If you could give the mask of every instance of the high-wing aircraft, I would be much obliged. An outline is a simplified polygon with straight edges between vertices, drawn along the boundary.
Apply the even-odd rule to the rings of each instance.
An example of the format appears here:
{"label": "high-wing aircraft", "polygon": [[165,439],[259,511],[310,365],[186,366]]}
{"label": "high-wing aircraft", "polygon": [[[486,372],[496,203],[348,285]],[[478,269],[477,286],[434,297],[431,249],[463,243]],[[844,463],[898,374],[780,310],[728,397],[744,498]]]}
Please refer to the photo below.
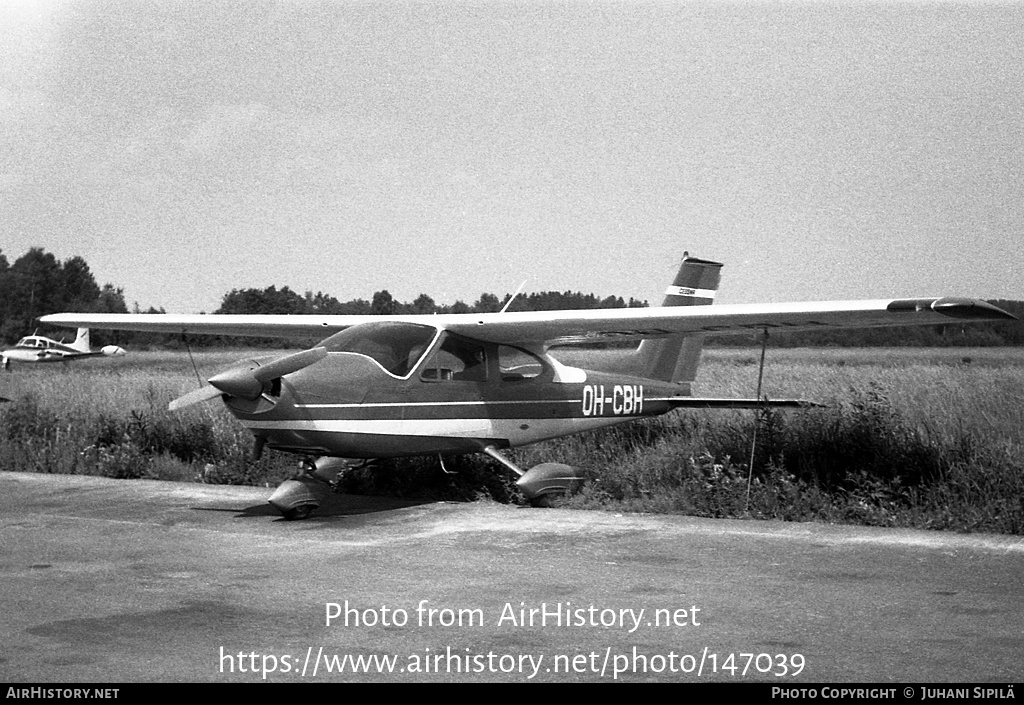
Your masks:
{"label": "high-wing aircraft", "polygon": [[[741,408],[803,405],[803,401],[695,397],[690,394],[706,334],[955,323],[1015,318],[984,301],[960,298],[921,298],[836,302],[710,306],[719,286],[721,263],[686,256],[660,307],[645,308],[407,316],[90,314],[63,313],[42,317],[44,324],[158,332],[272,336],[325,336],[314,348],[266,360],[248,360],[210,378],[206,385],[171,402],[172,410],[218,396],[256,439],[257,455],[265,446],[302,455],[304,474],[281,485],[268,500],[288,518],[303,518],[318,505],[325,484],[351,460],[421,455],[487,454],[518,475],[517,485],[536,504],[571,488],[580,478],[571,466],[547,462],[523,471],[501,452],[506,449],[664,413],[679,408]],[[625,340],[642,341],[634,350],[599,369],[582,369],[559,362],[555,345]]]}
{"label": "high-wing aircraft", "polygon": [[11,361],[24,362],[53,362],[100,356],[118,356],[126,354],[122,347],[111,345],[105,346],[98,350],[91,350],[89,328],[79,328],[74,343],[67,343],[36,335],[24,337],[13,348],[2,351],[2,367],[8,369]]}

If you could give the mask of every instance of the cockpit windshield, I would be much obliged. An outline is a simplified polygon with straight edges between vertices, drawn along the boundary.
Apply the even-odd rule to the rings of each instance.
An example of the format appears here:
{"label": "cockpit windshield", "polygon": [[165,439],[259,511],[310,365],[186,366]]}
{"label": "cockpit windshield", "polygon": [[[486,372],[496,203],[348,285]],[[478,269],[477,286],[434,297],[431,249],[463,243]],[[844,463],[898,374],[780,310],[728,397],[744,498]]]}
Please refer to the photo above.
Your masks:
{"label": "cockpit windshield", "polygon": [[371,358],[392,375],[399,377],[405,377],[409,375],[437,335],[437,329],[431,326],[410,323],[382,321],[353,326],[328,338],[321,343],[329,352],[340,353],[355,353]]}

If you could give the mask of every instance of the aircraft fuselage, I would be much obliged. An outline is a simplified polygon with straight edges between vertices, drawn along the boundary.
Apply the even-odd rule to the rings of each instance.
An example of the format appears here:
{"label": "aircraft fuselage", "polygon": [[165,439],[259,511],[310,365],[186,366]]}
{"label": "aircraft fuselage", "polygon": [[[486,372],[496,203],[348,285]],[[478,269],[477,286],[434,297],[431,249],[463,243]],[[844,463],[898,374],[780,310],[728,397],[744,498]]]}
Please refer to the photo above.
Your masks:
{"label": "aircraft fuselage", "polygon": [[281,379],[277,386],[254,400],[225,396],[227,407],[256,436],[273,448],[305,454],[365,458],[480,452],[484,447],[515,447],[670,411],[669,399],[687,394],[689,386],[565,367],[546,354],[462,337],[423,331],[431,338],[425,351],[412,350],[417,359],[409,365],[396,368],[401,376],[388,372],[378,359],[352,351],[333,351],[318,362]]}
{"label": "aircraft fuselage", "polygon": [[124,355],[125,351],[117,346],[106,346],[99,350],[91,350],[88,345],[88,331],[80,328],[78,340],[73,344],[68,344],[37,335],[24,337],[12,348],[1,351],[4,367],[11,361],[22,363],[59,362],[80,358]]}
{"label": "aircraft fuselage", "polygon": [[99,355],[101,353],[93,353],[77,350],[67,345],[43,338],[34,338],[26,345],[25,339],[13,348],[2,351],[3,359],[19,362],[60,362],[75,357]]}

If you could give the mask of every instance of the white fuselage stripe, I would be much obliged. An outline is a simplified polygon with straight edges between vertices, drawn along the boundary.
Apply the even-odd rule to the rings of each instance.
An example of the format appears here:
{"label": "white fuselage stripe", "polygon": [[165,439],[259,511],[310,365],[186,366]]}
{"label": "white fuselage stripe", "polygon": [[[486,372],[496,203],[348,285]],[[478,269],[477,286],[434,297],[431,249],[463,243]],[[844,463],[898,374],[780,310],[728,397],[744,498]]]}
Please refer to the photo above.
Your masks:
{"label": "white fuselage stripe", "polygon": [[354,408],[380,408],[403,407],[440,407],[463,406],[515,405],[558,404],[572,403],[581,404],[581,399],[540,399],[536,400],[451,401],[437,402],[388,402],[352,403],[294,404],[295,408],[320,409],[331,408],[335,409]]}
{"label": "white fuselage stripe", "polygon": [[[411,402],[344,403],[294,404],[294,408],[311,409],[341,409],[364,408],[427,407],[481,406],[516,405],[559,404],[582,404],[582,398],[569,399],[508,400],[480,401]],[[672,397],[651,397],[645,400],[651,402],[665,402],[689,398],[681,395]],[[604,400],[611,404],[612,398],[608,397]]]}

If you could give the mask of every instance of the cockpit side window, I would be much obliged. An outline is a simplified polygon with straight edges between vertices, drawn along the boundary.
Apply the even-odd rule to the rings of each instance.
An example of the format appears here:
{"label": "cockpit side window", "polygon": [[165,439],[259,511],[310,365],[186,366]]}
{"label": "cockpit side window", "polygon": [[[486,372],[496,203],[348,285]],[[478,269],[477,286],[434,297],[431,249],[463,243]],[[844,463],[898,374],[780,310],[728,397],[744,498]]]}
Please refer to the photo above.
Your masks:
{"label": "cockpit side window", "polygon": [[399,377],[407,377],[415,367],[434,339],[438,330],[431,326],[399,322],[380,322],[354,326],[324,340],[321,344],[330,352],[359,354],[371,358],[392,375]]}
{"label": "cockpit side window", "polygon": [[487,382],[487,348],[481,344],[447,334],[441,345],[425,364],[420,374],[421,379],[428,381],[458,381]]}

